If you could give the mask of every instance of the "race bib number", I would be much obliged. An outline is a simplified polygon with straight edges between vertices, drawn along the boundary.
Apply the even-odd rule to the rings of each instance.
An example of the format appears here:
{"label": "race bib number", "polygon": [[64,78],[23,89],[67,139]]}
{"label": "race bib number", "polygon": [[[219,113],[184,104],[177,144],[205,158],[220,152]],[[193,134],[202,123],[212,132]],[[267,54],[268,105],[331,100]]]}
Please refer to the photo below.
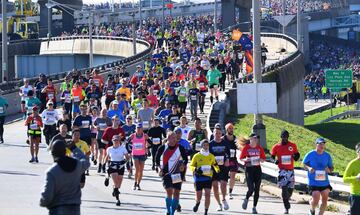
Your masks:
{"label": "race bib number", "polygon": [[71,103],[71,98],[70,94],[65,94],[65,103]]}
{"label": "race bib number", "polygon": [[266,53],[264,52],[263,51],[261,55],[264,57],[266,56]]}
{"label": "race bib number", "polygon": [[85,120],[86,121],[82,121],[82,126],[80,127],[85,128],[89,128],[90,124],[90,122]]}
{"label": "race bib number", "polygon": [[35,123],[33,124],[31,124],[30,127],[31,130],[37,130],[39,128],[37,124]]}
{"label": "race bib number", "polygon": [[205,87],[205,83],[199,83],[199,85],[201,88]]}
{"label": "race bib number", "polygon": [[113,95],[113,91],[112,90],[108,90],[107,93],[108,95],[112,96]]}
{"label": "race bib number", "polygon": [[214,88],[218,88],[218,85],[213,85]]}
{"label": "race bib number", "polygon": [[102,131],[106,129],[107,125],[106,123],[99,123],[100,130],[102,130]]}
{"label": "race bib number", "polygon": [[136,106],[138,109],[142,108],[142,104],[141,103],[137,103]]}
{"label": "race bib number", "polygon": [[161,143],[160,138],[152,138],[152,143],[155,145],[157,145]]}
{"label": "race bib number", "polygon": [[136,150],[143,150],[143,144],[141,143],[134,143],[133,145],[133,149]]}
{"label": "race bib number", "polygon": [[158,90],[153,90],[153,95],[157,95],[158,94]]}
{"label": "race bib number", "polygon": [[4,107],[0,107],[0,114],[3,114],[4,112]]}
{"label": "race bib number", "polygon": [[209,165],[203,165],[205,166],[201,166],[201,171],[202,169],[203,174],[208,175],[212,174],[211,173],[211,166]]}
{"label": "race bib number", "polygon": [[253,156],[255,157],[250,157],[250,162],[252,166],[259,166],[260,164],[260,157],[258,156]]}
{"label": "race bib number", "polygon": [[176,174],[171,174],[172,183],[174,184],[179,183],[181,183],[182,182],[181,175],[182,174],[178,173]]}
{"label": "race bib number", "polygon": [[291,163],[291,155],[284,155],[282,156],[281,157],[281,163],[284,165],[290,165]]}
{"label": "race bib number", "polygon": [[34,106],[28,106],[27,109],[27,113],[33,113],[32,108]]}
{"label": "race bib number", "polygon": [[234,149],[230,149],[230,157],[233,158],[235,157],[236,150]]}
{"label": "race bib number", "polygon": [[186,91],[184,90],[180,90],[179,95],[182,96],[186,96]]}
{"label": "race bib number", "polygon": [[195,149],[196,151],[200,151],[202,148],[201,143],[196,143],[195,145]]}
{"label": "race bib number", "polygon": [[95,79],[93,80],[96,86],[99,86],[99,80],[97,79]]}
{"label": "race bib number", "polygon": [[195,101],[196,99],[197,101],[197,96],[195,95],[191,95],[191,100]]}
{"label": "race bib number", "polygon": [[53,93],[49,93],[48,96],[49,101],[50,100],[54,99],[54,94]]}
{"label": "race bib number", "polygon": [[148,121],[144,121],[142,122],[143,126],[144,129],[148,129],[150,126],[150,122]]}
{"label": "race bib number", "polygon": [[315,173],[315,180],[318,181],[325,181],[326,179],[326,172],[322,170],[323,171],[319,170],[316,170]]}
{"label": "race bib number", "polygon": [[218,164],[219,165],[224,165],[224,156],[215,156],[216,161]]}
{"label": "race bib number", "polygon": [[79,102],[80,101],[80,97],[79,96],[75,96],[73,97],[74,101],[75,102]]}

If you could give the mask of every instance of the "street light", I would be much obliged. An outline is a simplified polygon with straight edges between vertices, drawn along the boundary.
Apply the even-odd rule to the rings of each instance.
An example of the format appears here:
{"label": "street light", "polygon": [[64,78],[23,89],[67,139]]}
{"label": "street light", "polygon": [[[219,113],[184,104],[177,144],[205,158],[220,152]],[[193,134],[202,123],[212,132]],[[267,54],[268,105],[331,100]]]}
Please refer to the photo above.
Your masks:
{"label": "street light", "polygon": [[[254,42],[253,51],[254,66],[253,70],[254,82],[255,84],[263,82],[262,81],[261,60],[261,47],[260,26],[260,8],[259,1],[257,0],[252,0],[253,10],[253,44]],[[260,137],[260,143],[262,147],[267,148],[266,145],[266,133],[265,126],[263,123],[263,119],[261,114],[254,114],[254,122],[253,131],[259,135]]]}
{"label": "street light", "polygon": [[7,1],[3,0],[2,1],[2,65],[1,82],[3,82],[5,81],[5,77],[7,77],[8,59],[8,46],[7,41],[8,43],[7,32]]}
{"label": "street light", "polygon": [[139,0],[139,27],[141,30],[142,26],[142,9],[141,0]]}
{"label": "street light", "polygon": [[135,25],[136,27],[135,22],[135,13],[130,13],[130,15],[132,18],[132,25],[133,33],[132,31],[133,41],[133,54],[136,55],[136,32],[135,27],[136,29]]}
{"label": "street light", "polygon": [[301,7],[300,2],[301,4],[301,0],[297,0],[297,36],[298,50],[302,52],[303,52],[303,48],[302,33],[302,28],[301,24],[302,26],[301,20],[302,16]]}
{"label": "street light", "polygon": [[[89,11],[89,34],[89,67],[93,67],[93,40],[92,36],[93,30],[93,12],[91,11]],[[55,7],[56,6],[60,7],[61,9],[69,14],[73,17],[74,17],[74,14],[70,12],[75,10],[74,9],[64,4],[62,4],[53,0],[48,0],[48,3],[45,4],[46,7],[51,10],[51,8]],[[51,21],[51,19],[49,19],[48,18],[48,26],[52,27],[50,22],[49,24],[49,20]],[[49,31],[49,40],[51,37],[51,31]],[[71,11],[68,11],[69,10]]]}

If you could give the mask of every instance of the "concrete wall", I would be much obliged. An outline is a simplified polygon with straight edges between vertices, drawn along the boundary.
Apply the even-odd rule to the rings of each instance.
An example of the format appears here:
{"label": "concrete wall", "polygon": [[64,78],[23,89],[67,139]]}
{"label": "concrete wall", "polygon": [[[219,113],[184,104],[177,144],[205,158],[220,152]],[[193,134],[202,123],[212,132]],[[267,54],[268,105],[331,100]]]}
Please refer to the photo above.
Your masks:
{"label": "concrete wall", "polygon": [[276,69],[276,70],[269,73],[264,76],[264,82],[276,82],[277,84],[278,114],[271,114],[271,116],[282,120],[291,123],[299,125],[304,125],[304,90],[303,85],[305,72],[303,55],[300,55],[292,61],[285,65]]}
{"label": "concrete wall", "polygon": [[[13,42],[8,45],[8,74],[7,76],[8,80],[14,80],[15,76],[15,55],[26,55],[39,54],[39,52],[41,41],[39,40],[25,40],[23,41],[17,42]],[[2,58],[2,54],[0,51],[0,58]],[[1,49],[1,45],[0,43],[0,47]]]}
{"label": "concrete wall", "polygon": [[[89,54],[89,39],[70,39],[68,40],[53,40],[49,42],[45,41],[41,43],[40,55],[61,54]],[[132,41],[116,40],[93,39],[93,51],[94,55],[106,55],[124,57],[128,57],[133,56],[133,45]],[[137,53],[143,52],[148,48],[145,44],[137,43],[136,47]]]}

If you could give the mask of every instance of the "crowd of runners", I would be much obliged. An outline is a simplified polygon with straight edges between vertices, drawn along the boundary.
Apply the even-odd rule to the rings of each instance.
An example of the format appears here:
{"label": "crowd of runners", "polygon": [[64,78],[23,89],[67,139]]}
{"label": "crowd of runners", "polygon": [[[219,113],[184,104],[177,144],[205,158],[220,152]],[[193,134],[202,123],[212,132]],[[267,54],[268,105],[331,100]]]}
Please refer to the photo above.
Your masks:
{"label": "crowd of runners", "polygon": [[[121,66],[105,76],[96,69],[82,74],[76,71],[71,72],[57,88],[50,79],[41,74],[37,83],[33,86],[26,80],[20,89],[21,103],[30,149],[30,163],[39,163],[39,146],[43,134],[49,150],[53,151],[53,142],[58,147],[60,140],[66,145],[66,155],[76,157],[73,152],[78,149],[97,167],[96,174],[105,174],[104,185],[109,186],[111,179],[113,188],[112,195],[117,206],[121,206],[120,191],[124,175],[134,182],[133,189],[139,192],[143,186],[142,182],[145,160],[151,160],[152,170],[158,173],[166,193],[164,206],[167,214],[173,214],[177,211],[181,211],[181,187],[187,172],[192,171],[194,180],[195,198],[193,211],[197,213],[204,193],[204,214],[208,213],[210,202],[210,193],[214,194],[218,211],[229,210],[235,183],[235,175],[239,169],[240,163],[244,166],[248,191],[242,205],[243,210],[247,210],[249,198],[253,195],[254,200],[251,213],[256,214],[262,175],[260,163],[266,160],[264,150],[259,143],[259,136],[253,132],[248,139],[234,136],[234,124],[228,123],[223,129],[218,123],[210,135],[204,127],[200,118],[204,113],[205,100],[212,102],[219,100],[219,91],[224,91],[227,84],[238,78],[243,71],[242,61],[238,58],[243,54],[240,47],[220,32],[212,33],[210,27],[198,30],[190,24],[198,22],[186,22],[185,26],[177,24],[174,28],[166,31],[169,35],[162,35],[163,31],[150,32],[144,29],[142,33],[155,37],[153,55],[137,66],[135,72]],[[325,140],[321,137],[315,141],[315,149],[307,154],[302,161],[308,173],[310,190],[312,197],[309,214],[314,214],[321,198],[320,215],[324,213],[331,188],[328,176],[334,168],[331,157],[325,150]],[[278,184],[282,189],[282,197],[286,214],[289,213],[291,196],[295,185],[294,174],[294,162],[300,159],[296,144],[289,141],[289,133],[284,129],[280,135],[280,141],[271,149],[271,160],[279,166]],[[352,214],[359,214],[359,170],[348,172],[349,182],[354,184],[352,199]],[[89,170],[82,174],[79,186],[84,187]],[[45,194],[49,192],[45,187],[42,197],[43,206],[48,206]],[[52,207],[57,205],[52,202]]]}

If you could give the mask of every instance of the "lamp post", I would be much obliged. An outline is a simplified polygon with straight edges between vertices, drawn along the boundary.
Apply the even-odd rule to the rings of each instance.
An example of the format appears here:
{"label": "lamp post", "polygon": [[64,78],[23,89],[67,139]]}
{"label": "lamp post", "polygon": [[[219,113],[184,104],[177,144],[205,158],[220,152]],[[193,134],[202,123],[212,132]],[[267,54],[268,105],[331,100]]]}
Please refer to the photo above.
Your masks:
{"label": "lamp post", "polygon": [[137,53],[136,48],[136,29],[135,25],[136,27],[135,20],[135,13],[131,13],[130,16],[132,16],[132,26],[133,32],[132,30],[133,44],[133,54],[136,55],[136,51]]}
{"label": "lamp post", "polygon": [[217,30],[217,7],[218,9],[217,4],[217,0],[215,0],[214,7],[214,32],[218,31]]}
{"label": "lamp post", "polygon": [[49,40],[51,38],[52,30],[52,7],[48,7],[48,36]]}
{"label": "lamp post", "polygon": [[166,1],[162,0],[162,29],[164,32],[165,26],[164,27],[165,18],[165,9],[164,11],[165,3],[165,2]]}
{"label": "lamp post", "polygon": [[302,20],[301,4],[300,6],[301,0],[297,0],[297,36],[298,50],[302,52],[303,52],[302,35],[302,25],[301,18]]}
{"label": "lamp post", "polygon": [[[252,0],[253,10],[253,17],[252,15],[253,21],[253,44],[254,42],[253,51],[254,66],[253,70],[254,82],[255,84],[263,82],[262,81],[261,60],[261,47],[260,26],[260,10],[259,1],[257,0]],[[266,145],[266,134],[265,125],[263,124],[263,120],[262,115],[257,113],[258,114],[254,114],[254,120],[253,131],[259,135],[260,137],[260,142],[261,146],[265,149],[267,148]],[[255,96],[258,97],[258,95]]]}
{"label": "lamp post", "polygon": [[2,1],[2,67],[1,80],[2,84],[4,82],[6,77],[7,77],[8,59],[8,46],[7,41],[8,43],[7,32],[7,1],[3,0]]}
{"label": "lamp post", "polygon": [[139,27],[141,30],[142,26],[142,9],[141,0],[139,0]]}

